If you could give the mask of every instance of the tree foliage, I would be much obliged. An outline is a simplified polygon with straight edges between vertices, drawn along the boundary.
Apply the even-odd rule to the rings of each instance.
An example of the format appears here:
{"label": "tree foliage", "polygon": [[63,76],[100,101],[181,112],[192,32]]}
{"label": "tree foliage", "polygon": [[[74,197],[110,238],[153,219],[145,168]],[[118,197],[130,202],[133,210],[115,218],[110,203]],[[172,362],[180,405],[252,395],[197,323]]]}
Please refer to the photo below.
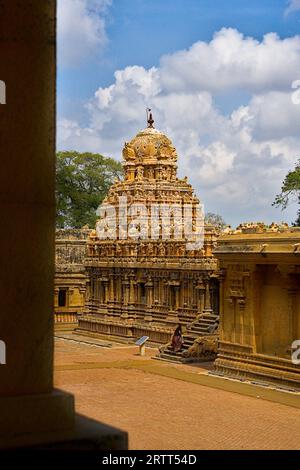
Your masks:
{"label": "tree foliage", "polygon": [[207,212],[205,216],[205,223],[209,224],[213,226],[219,230],[223,230],[226,226],[226,223],[222,217],[222,216],[219,215],[211,212]]}
{"label": "tree foliage", "polygon": [[[299,159],[295,166],[295,170],[289,171],[284,180],[282,185],[281,192],[276,197],[272,205],[285,209],[292,200],[297,201],[300,206],[300,161]],[[300,226],[300,209],[298,209],[298,216],[296,220],[293,224],[295,226]]]}
{"label": "tree foliage", "polygon": [[86,224],[94,228],[97,218],[96,211],[106,195],[110,186],[116,178],[120,178],[123,172],[121,163],[111,158],[107,158],[99,154],[85,152],[81,153],[74,151],[63,151],[57,153],[56,162],[56,225],[60,228],[80,228]]}

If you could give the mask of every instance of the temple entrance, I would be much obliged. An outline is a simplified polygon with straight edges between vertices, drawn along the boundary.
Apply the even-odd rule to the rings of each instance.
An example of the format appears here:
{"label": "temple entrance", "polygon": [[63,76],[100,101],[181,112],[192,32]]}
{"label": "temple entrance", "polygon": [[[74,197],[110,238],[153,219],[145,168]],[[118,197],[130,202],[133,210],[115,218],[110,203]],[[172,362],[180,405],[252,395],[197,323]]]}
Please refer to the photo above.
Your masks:
{"label": "temple entrance", "polygon": [[140,303],[142,304],[146,304],[146,290],[145,283],[140,283]]}
{"label": "temple entrance", "polygon": [[215,315],[219,315],[219,280],[215,278],[211,278],[210,283],[210,290],[211,302],[211,306],[212,310]]}
{"label": "temple entrance", "polygon": [[169,286],[169,304],[170,310],[174,310],[176,305],[176,293],[175,286]]}
{"label": "temple entrance", "polygon": [[67,304],[67,289],[59,289],[58,296],[58,306],[61,307],[65,307]]}

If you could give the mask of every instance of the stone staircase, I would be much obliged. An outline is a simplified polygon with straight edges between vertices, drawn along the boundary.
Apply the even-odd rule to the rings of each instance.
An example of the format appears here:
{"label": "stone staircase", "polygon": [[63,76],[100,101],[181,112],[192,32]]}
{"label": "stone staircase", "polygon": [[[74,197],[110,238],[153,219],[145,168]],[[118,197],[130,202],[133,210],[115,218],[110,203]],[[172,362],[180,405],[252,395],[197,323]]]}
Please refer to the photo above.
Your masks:
{"label": "stone staircase", "polygon": [[184,355],[193,345],[196,339],[202,336],[208,337],[209,336],[215,336],[218,325],[219,315],[203,312],[199,317],[186,327],[186,333],[183,334],[183,344],[182,348],[179,352],[175,352],[172,348],[170,344],[168,344],[160,348],[160,352],[155,358],[155,359],[174,362],[179,363],[185,363],[194,362],[200,359],[198,359],[185,357]]}

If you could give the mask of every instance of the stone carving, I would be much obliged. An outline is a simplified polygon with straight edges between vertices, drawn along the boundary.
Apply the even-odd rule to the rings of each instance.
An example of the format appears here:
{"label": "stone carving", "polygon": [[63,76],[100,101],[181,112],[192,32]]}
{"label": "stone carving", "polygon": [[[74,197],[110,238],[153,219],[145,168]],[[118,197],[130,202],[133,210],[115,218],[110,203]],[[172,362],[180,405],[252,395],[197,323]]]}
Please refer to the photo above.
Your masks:
{"label": "stone carving", "polygon": [[285,222],[279,223],[272,222],[269,226],[263,222],[246,222],[240,224],[236,229],[232,229],[230,225],[226,226],[222,233],[226,234],[261,233],[276,232],[274,233],[282,232],[290,230],[290,226]]}
{"label": "stone carving", "polygon": [[206,336],[201,336],[195,340],[193,344],[188,350],[183,353],[183,357],[190,358],[195,358],[199,359],[204,358],[208,360],[212,360],[216,358],[218,347],[218,336],[212,336],[204,337]]}
{"label": "stone carving", "polygon": [[128,143],[126,142],[124,146],[123,151],[122,150],[123,157],[126,161],[130,160],[134,160],[136,156],[135,157],[135,152],[133,147]]}

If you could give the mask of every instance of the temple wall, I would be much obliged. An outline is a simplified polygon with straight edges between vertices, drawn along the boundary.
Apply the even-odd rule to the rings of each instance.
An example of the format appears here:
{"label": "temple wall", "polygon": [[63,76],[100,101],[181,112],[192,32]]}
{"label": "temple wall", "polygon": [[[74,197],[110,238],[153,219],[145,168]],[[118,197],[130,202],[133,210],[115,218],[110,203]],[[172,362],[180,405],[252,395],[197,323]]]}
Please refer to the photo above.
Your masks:
{"label": "temple wall", "polygon": [[[87,333],[92,332],[106,335],[119,336],[124,339],[134,339],[143,333],[150,336],[150,340],[156,343],[164,343],[169,341],[170,335],[174,328],[179,322],[183,325],[187,325],[196,319],[203,311],[206,305],[212,305],[212,297],[218,295],[218,288],[209,289],[209,274],[205,271],[185,271],[150,269],[146,270],[141,268],[131,269],[125,268],[87,268],[88,285],[86,297],[85,314],[79,317],[79,323],[78,330]],[[216,307],[219,302],[215,302]]]}
{"label": "temple wall", "polygon": [[81,229],[60,229],[56,231],[55,248],[56,259],[55,270],[54,311],[55,327],[69,326],[73,328],[78,324],[78,315],[83,313],[85,304],[86,292],[86,285],[87,281],[84,264],[87,249],[86,245],[88,236],[91,231],[87,228]]}
{"label": "temple wall", "polygon": [[220,306],[220,336],[219,353],[215,364],[217,373],[234,377],[241,377],[300,388],[300,366],[293,363],[291,358],[293,341],[300,338],[300,260],[297,249],[300,238],[300,232],[295,229],[281,233],[266,233],[253,235],[243,234],[234,234],[221,237],[214,253],[219,258],[221,271]]}

